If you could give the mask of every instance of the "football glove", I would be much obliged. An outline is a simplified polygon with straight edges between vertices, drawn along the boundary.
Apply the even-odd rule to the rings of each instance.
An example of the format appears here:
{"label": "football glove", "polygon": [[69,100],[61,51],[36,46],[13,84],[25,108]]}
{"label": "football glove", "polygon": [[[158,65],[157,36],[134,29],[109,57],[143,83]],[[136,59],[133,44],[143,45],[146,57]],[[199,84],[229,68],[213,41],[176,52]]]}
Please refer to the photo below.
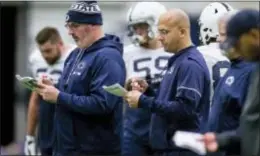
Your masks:
{"label": "football glove", "polygon": [[26,137],[24,149],[24,154],[30,156],[34,155],[35,156],[37,154],[36,151],[36,144],[34,136],[31,136],[27,135]]}

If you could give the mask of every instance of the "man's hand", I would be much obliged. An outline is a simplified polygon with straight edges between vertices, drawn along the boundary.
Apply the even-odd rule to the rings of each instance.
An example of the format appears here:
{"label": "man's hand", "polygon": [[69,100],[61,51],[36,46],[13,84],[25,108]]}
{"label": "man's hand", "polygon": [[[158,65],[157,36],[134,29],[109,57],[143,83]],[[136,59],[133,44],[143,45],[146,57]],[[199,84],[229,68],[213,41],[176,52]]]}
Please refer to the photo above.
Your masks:
{"label": "man's hand", "polygon": [[50,76],[45,75],[41,77],[39,81],[39,83],[41,83],[47,85],[54,85],[52,80]]}
{"label": "man's hand", "polygon": [[142,93],[140,91],[135,90],[127,92],[125,96],[124,97],[124,98],[128,104],[130,106],[128,107],[134,108],[138,108],[138,105],[139,99]]}
{"label": "man's hand", "polygon": [[38,84],[38,89],[37,87],[35,91],[39,94],[41,95],[44,100],[52,103],[56,103],[57,101],[58,96],[60,91],[58,89],[51,85],[47,85],[40,82]]}
{"label": "man's hand", "polygon": [[32,136],[27,135],[26,137],[24,149],[24,154],[27,155],[32,156],[37,154],[36,151],[36,147],[35,138]]}
{"label": "man's hand", "polygon": [[148,82],[147,84],[146,80],[138,78],[132,78],[128,80],[126,85],[126,89],[129,91],[133,90],[137,90],[143,93],[144,92],[146,91],[148,87]]}
{"label": "man's hand", "polygon": [[218,149],[218,144],[216,140],[216,134],[214,133],[206,133],[205,135],[204,133],[203,140],[205,144],[205,148],[206,146],[207,151],[212,152],[216,152]]}

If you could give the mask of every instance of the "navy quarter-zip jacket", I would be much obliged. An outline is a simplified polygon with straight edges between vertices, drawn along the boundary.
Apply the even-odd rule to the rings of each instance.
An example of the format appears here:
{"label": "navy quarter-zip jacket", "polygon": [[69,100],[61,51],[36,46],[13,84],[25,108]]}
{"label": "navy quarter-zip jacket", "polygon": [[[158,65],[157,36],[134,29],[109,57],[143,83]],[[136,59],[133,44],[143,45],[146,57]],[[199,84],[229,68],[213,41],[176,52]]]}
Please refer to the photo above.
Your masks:
{"label": "navy quarter-zip jacket", "polygon": [[251,63],[238,59],[231,61],[231,65],[229,69],[225,75],[220,81],[215,90],[212,102],[212,106],[211,111],[209,117],[209,121],[208,125],[209,127],[209,131],[216,132],[220,133],[220,132],[233,130],[238,128],[239,124],[239,120],[242,108],[245,102],[245,99],[248,91],[248,87],[250,82],[250,77],[255,68],[255,64]]}
{"label": "navy quarter-zip jacket", "polygon": [[150,134],[150,143],[155,150],[172,151],[184,150],[175,146],[172,141],[172,137],[176,130],[199,132],[203,131],[205,127],[204,123],[207,123],[210,103],[210,78],[208,69],[204,59],[200,52],[196,48],[195,46],[191,46],[184,49],[170,58],[168,64],[167,70],[161,83],[158,91],[155,97],[152,97],[142,94],[139,100],[139,107],[151,110],[152,114]]}
{"label": "navy quarter-zip jacket", "polygon": [[117,83],[124,86],[126,75],[126,71],[123,58],[122,59],[123,46],[118,37],[111,35],[107,35],[100,39],[86,49],[75,49],[68,58],[65,63],[64,70],[59,83],[59,87],[60,92],[58,96],[55,120],[56,138],[54,155],[60,155],[64,156],[71,155],[76,156],[84,154],[89,155],[115,155],[120,153],[121,136],[122,126],[122,111],[123,99],[108,93],[101,86]]}
{"label": "navy quarter-zip jacket", "polygon": [[[242,110],[246,97],[248,91],[248,87],[250,82],[251,73],[254,71],[255,67],[254,63],[247,62],[240,59],[231,60],[231,65],[230,67],[224,76],[219,82],[215,90],[212,101],[212,105],[210,111],[208,126],[208,131],[218,133],[235,130],[239,128],[240,117]],[[214,153],[215,156],[220,155],[220,156],[227,155],[240,155],[240,150],[236,147],[231,146],[224,151],[225,152]]]}

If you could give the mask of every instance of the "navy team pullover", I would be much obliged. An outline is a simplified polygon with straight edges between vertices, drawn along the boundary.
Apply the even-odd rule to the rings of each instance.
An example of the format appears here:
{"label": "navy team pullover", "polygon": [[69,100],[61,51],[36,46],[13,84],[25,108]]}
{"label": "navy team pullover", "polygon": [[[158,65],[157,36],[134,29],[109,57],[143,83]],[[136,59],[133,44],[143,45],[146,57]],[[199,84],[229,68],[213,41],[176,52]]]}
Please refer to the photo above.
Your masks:
{"label": "navy team pullover", "polygon": [[158,92],[155,97],[150,97],[142,94],[139,100],[139,107],[147,109],[153,112],[151,121],[150,138],[151,144],[154,149],[166,151],[171,150],[181,150],[172,144],[172,137],[177,129],[178,130],[198,132],[202,132],[207,121],[208,117],[210,101],[209,102],[210,94],[210,78],[208,69],[204,59],[200,52],[193,46],[184,49],[170,58],[166,73],[162,81]]}

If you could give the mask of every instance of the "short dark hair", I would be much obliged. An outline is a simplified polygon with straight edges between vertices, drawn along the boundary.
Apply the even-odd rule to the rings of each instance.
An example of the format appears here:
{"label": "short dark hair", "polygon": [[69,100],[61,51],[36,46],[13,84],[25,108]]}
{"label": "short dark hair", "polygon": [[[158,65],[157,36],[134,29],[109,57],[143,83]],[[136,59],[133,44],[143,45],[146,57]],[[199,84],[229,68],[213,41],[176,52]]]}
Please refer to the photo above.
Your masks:
{"label": "short dark hair", "polygon": [[47,42],[47,41],[51,41],[51,43],[56,43],[61,40],[61,37],[58,30],[56,28],[52,27],[45,27],[39,31],[35,38],[35,40],[37,43],[37,44],[41,45]]}

